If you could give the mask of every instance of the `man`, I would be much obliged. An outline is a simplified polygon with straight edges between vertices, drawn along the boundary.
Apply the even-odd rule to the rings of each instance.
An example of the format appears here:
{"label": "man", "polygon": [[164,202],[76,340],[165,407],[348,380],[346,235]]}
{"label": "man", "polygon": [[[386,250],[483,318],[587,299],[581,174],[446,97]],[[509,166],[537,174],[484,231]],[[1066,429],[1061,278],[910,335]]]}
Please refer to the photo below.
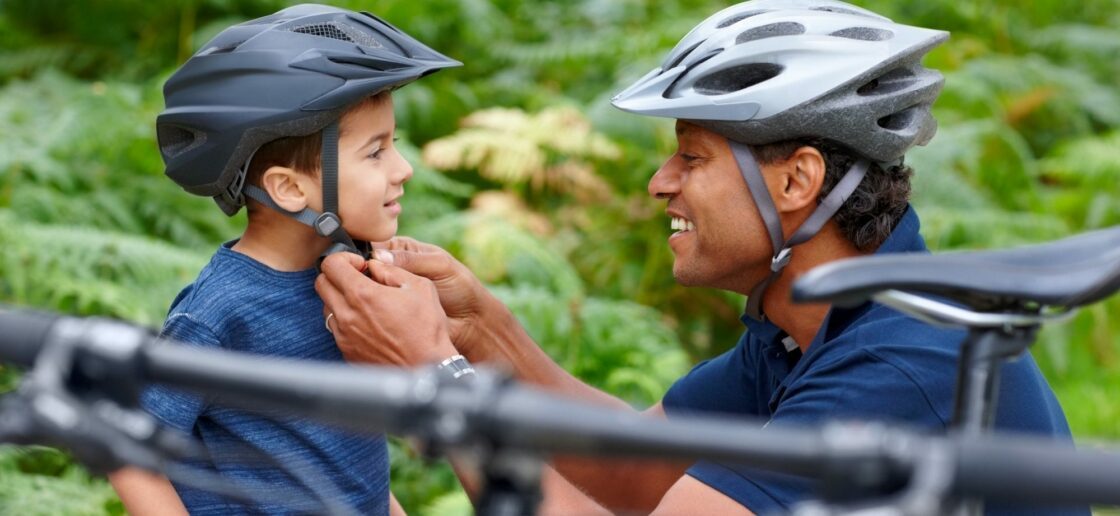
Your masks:
{"label": "man", "polygon": [[[650,179],[649,194],[665,201],[674,232],[668,242],[675,256],[673,274],[680,284],[721,288],[747,295],[744,336],[733,350],[695,367],[646,413],[655,418],[686,413],[718,413],[766,418],[770,424],[809,426],[831,419],[874,419],[943,431],[951,419],[956,358],[963,334],[929,327],[871,302],[851,310],[790,303],[791,284],[801,273],[826,262],[873,253],[926,252],[917,216],[908,203],[910,170],[902,161],[905,150],[928,141],[936,130],[929,108],[942,87],[942,75],[919,64],[924,54],[947,38],[944,32],[906,26],[842,2],[823,0],[754,0],[725,9],[695,27],[656,69],[616,97],[613,104],[629,112],[675,118],[679,149]],[[326,261],[316,287],[335,316],[337,342],[351,361],[383,359],[387,342],[401,365],[414,365],[409,349],[426,350],[437,344],[420,342],[405,332],[386,331],[378,320],[393,312],[402,318],[431,304],[421,296],[409,302],[410,291],[429,292],[431,279],[448,318],[453,344],[469,361],[505,364],[521,379],[561,393],[631,410],[626,404],[573,378],[541,352],[510,313],[459,263],[438,248],[399,238],[378,254],[385,263],[369,262],[376,282],[360,281],[361,260],[336,257]],[[660,514],[746,514],[782,510],[812,495],[808,482],[736,465],[702,461],[692,465],[651,467],[647,463],[559,459],[552,464],[563,477],[609,509],[651,511]],[[996,426],[1002,430],[1070,438],[1063,413],[1034,363],[1027,357],[1004,368]],[[548,491],[545,498],[574,497],[562,489]]]}

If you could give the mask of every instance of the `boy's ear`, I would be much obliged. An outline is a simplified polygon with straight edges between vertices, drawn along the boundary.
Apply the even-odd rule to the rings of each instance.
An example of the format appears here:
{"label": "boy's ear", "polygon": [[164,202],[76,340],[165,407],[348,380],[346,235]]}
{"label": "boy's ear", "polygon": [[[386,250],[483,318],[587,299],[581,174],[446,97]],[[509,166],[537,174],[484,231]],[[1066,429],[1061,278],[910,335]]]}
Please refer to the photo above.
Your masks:
{"label": "boy's ear", "polygon": [[808,146],[804,146],[797,149],[785,162],[780,165],[777,185],[771,184],[771,190],[775,205],[779,212],[791,212],[815,205],[823,185],[826,169],[825,159],[818,149]]}
{"label": "boy's ear", "polygon": [[296,212],[308,207],[317,208],[319,196],[318,186],[311,176],[299,173],[289,167],[272,166],[262,174],[261,183],[261,188],[266,191],[273,201],[286,210]]}

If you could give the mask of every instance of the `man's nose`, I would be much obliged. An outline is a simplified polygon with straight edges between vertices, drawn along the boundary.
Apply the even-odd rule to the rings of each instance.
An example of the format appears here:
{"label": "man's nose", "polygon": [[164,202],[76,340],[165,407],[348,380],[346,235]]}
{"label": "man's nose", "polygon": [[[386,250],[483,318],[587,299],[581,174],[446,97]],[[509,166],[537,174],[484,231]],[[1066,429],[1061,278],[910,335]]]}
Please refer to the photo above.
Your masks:
{"label": "man's nose", "polygon": [[650,196],[659,199],[668,199],[680,192],[681,170],[681,165],[674,155],[668,160],[654,173],[649,182],[647,188]]}

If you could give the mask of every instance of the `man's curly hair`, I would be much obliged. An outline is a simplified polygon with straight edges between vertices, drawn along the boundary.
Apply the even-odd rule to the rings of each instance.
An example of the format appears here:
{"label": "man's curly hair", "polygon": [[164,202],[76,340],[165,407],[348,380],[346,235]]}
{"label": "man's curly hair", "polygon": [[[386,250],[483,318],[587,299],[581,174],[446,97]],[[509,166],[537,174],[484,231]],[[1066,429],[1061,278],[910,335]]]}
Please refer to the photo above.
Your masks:
{"label": "man's curly hair", "polygon": [[[911,189],[910,179],[914,171],[908,166],[901,164],[885,168],[874,161],[860,184],[833,217],[846,237],[862,252],[873,252],[888,238],[895,226],[905,213],[908,205]],[[845,147],[824,139],[796,139],[760,146],[753,146],[752,151],[760,164],[771,164],[788,159],[799,147],[808,146],[818,149],[825,158],[826,172],[818,203],[832,190],[857,159],[856,155]]]}

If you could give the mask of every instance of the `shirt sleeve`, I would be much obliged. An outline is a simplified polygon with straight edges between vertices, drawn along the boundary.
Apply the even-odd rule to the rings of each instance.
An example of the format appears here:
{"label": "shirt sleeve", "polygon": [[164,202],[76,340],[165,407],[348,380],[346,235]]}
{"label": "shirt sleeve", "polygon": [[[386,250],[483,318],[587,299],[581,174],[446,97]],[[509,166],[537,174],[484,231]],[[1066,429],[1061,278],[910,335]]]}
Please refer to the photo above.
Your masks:
{"label": "shirt sleeve", "polygon": [[[926,426],[942,424],[919,387],[906,372],[868,352],[862,350],[845,354],[827,364],[820,364],[809,374],[797,379],[789,385],[769,423],[769,427],[819,428],[823,421],[869,419]],[[785,512],[798,502],[810,498],[814,487],[811,481],[795,476],[778,474],[741,465],[700,461],[687,471],[689,475],[733,499],[758,514]]]}
{"label": "shirt sleeve", "polygon": [[[185,433],[191,433],[196,421],[206,408],[206,400],[201,396],[161,385],[148,387],[141,395],[141,406],[165,425]],[[177,313],[171,315],[164,325],[159,337],[175,340],[185,344],[203,347],[220,348],[222,343],[209,327],[193,318],[190,314]]]}
{"label": "shirt sleeve", "polygon": [[699,363],[686,375],[677,381],[667,392],[662,401],[662,405],[668,415],[673,416],[699,412],[706,413],[718,413],[745,416],[757,416],[759,404],[757,382],[758,373],[754,358],[748,351],[751,343],[749,334],[745,333],[734,348],[710,360]]}

